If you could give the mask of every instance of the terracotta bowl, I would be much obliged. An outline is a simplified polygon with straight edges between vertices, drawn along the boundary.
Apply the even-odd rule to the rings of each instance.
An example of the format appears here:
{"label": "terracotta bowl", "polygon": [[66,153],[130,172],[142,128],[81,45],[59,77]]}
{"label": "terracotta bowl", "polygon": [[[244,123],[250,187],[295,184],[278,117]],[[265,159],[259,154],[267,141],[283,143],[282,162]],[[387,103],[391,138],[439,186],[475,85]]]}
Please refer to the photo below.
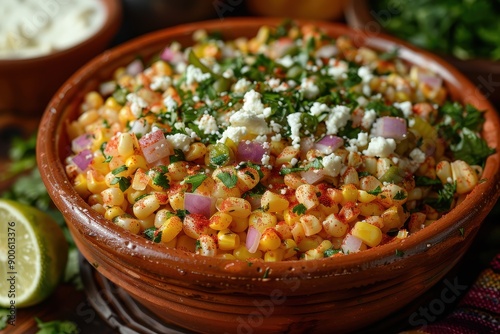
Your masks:
{"label": "terracotta bowl", "polygon": [[0,60],[0,128],[11,124],[15,126],[22,120],[22,124],[29,119],[36,124],[39,120],[51,98],[60,86],[78,69],[88,61],[102,52],[108,47],[111,40],[118,30],[121,22],[121,4],[119,0],[101,0],[107,13],[107,18],[104,24],[94,35],[73,47],[44,56],[24,59]]}
{"label": "terracotta bowl", "polygon": [[[483,95],[487,97],[492,101],[496,108],[500,108],[500,61],[479,58],[464,60],[455,57],[451,55],[441,54],[439,56],[454,66],[476,85]],[[397,10],[397,2],[394,3],[395,7],[377,11],[373,10],[369,1],[365,0],[351,0],[346,5],[344,9],[346,22],[351,27],[357,30],[373,33],[387,32],[384,28],[384,24]]]}
{"label": "terracotta bowl", "polygon": [[[329,332],[333,328],[338,332],[346,332],[364,327],[398,310],[432,287],[458,262],[473,240],[482,221],[500,196],[500,152],[490,156],[484,169],[483,182],[456,208],[437,222],[405,239],[346,256],[319,260],[270,263],[255,263],[250,266],[245,262],[206,257],[172,249],[147,241],[144,237],[130,234],[94,212],[72,187],[64,171],[64,159],[70,152],[70,144],[65,131],[66,123],[76,117],[78,106],[86,92],[96,88],[100,81],[110,77],[115,68],[125,65],[139,55],[146,58],[155,54],[171,41],[176,40],[186,46],[192,43],[191,34],[199,28],[221,31],[226,38],[254,35],[262,25],[278,25],[282,19],[267,18],[263,19],[249,18],[245,19],[229,19],[189,24],[152,33],[113,49],[94,59],[71,77],[60,89],[51,101],[41,121],[37,149],[38,164],[50,195],[65,217],[78,247],[87,260],[103,275],[121,287],[146,308],[165,321],[198,332]],[[453,98],[485,110],[484,136],[491,147],[500,148],[500,121],[492,106],[465,77],[448,64],[432,55],[387,36],[361,34],[343,25],[321,22],[314,23],[331,36],[348,35],[358,44],[381,50],[390,50],[399,45],[401,57],[412,63],[432,69],[444,78]]]}

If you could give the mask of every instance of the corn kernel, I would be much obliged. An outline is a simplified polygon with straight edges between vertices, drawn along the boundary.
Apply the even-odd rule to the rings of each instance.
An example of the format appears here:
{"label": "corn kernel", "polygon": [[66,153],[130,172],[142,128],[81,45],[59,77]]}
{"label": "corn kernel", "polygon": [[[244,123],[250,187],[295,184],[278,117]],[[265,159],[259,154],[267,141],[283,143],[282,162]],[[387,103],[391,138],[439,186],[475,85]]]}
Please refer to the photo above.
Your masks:
{"label": "corn kernel", "polygon": [[360,239],[367,245],[371,247],[375,247],[375,246],[379,245],[382,239],[382,231],[376,226],[368,223],[364,221],[360,221],[355,224],[353,229],[351,231],[352,235]]}
{"label": "corn kernel", "polygon": [[117,206],[115,206],[108,208],[105,212],[104,217],[109,220],[113,220],[116,216],[124,215],[125,213],[121,207]]}
{"label": "corn kernel", "polygon": [[316,196],[317,190],[318,189],[314,186],[309,184],[303,184],[296,189],[296,193],[295,194],[297,199],[299,203],[303,204],[306,208],[308,210],[313,208],[319,205],[319,201],[317,195]]}
{"label": "corn kernel", "polygon": [[270,213],[257,210],[252,213],[249,217],[249,218],[248,222],[249,226],[253,226],[255,228],[261,233],[263,233],[266,229],[275,227],[277,223],[277,219],[276,216]]}
{"label": "corn kernel", "polygon": [[322,230],[322,225],[319,219],[314,215],[310,214],[307,214],[300,217],[300,222],[302,225],[306,236],[310,236],[314,235],[318,233]]}
{"label": "corn kernel", "polygon": [[233,256],[234,255],[236,259],[245,261],[251,258],[262,258],[262,253],[259,249],[254,253],[250,253],[244,244],[240,244],[240,246],[236,248],[233,252]]}
{"label": "corn kernel", "polygon": [[279,248],[281,244],[281,240],[275,230],[271,228],[267,228],[262,234],[259,244],[258,249],[264,252],[270,251],[271,250],[275,250]]}
{"label": "corn kernel", "polygon": [[223,229],[225,230],[220,230],[217,234],[218,243],[219,249],[224,250],[233,250],[239,247],[240,241],[239,235],[233,232],[228,229]]}
{"label": "corn kernel", "polygon": [[267,262],[278,262],[283,260],[285,252],[285,250],[278,248],[279,249],[271,250],[265,252],[264,257],[264,261]]}
{"label": "corn kernel", "polygon": [[349,225],[343,221],[335,214],[331,214],[324,220],[322,224],[325,231],[330,235],[334,237],[340,237],[344,236],[347,232]]}
{"label": "corn kernel", "polygon": [[108,188],[101,192],[101,195],[103,199],[103,203],[108,206],[121,206],[125,199],[123,192],[120,189],[116,188]]}
{"label": "corn kernel", "polygon": [[216,212],[215,214],[210,217],[210,228],[214,229],[215,230],[223,230],[228,228],[233,220],[232,216],[226,213],[220,212]]}
{"label": "corn kernel", "polygon": [[261,199],[261,207],[266,208],[268,212],[281,212],[288,208],[289,204],[288,200],[281,196],[268,190],[268,191],[264,192]]}
{"label": "corn kernel", "polygon": [[162,232],[161,241],[163,243],[167,243],[171,241],[178,236],[178,235],[182,230],[182,220],[177,216],[172,216],[169,218],[161,225],[160,230]]}
{"label": "corn kernel", "polygon": [[159,201],[157,197],[152,195],[150,195],[140,199],[133,204],[133,212],[135,216],[139,219],[143,219],[150,215],[160,207],[160,205]]}

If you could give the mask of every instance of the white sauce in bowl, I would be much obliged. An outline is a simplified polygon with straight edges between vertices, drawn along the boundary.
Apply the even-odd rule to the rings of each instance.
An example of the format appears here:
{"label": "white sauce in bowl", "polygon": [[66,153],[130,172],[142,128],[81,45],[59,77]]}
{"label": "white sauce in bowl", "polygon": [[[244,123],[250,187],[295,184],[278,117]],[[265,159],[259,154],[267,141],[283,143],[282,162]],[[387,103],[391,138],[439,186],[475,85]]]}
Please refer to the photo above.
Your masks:
{"label": "white sauce in bowl", "polygon": [[97,32],[103,25],[106,19],[106,11],[100,0],[1,0],[0,5],[0,12],[2,16],[0,23],[0,59],[11,59],[32,58],[47,55],[56,51],[70,48],[87,39]]}

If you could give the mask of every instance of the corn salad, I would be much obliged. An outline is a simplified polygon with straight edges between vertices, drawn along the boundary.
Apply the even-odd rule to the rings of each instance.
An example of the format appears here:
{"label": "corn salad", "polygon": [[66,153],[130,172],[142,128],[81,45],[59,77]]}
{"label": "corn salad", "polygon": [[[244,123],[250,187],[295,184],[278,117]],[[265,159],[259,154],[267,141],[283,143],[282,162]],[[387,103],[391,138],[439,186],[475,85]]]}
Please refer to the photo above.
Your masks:
{"label": "corn salad", "polygon": [[289,22],[279,27],[262,27],[255,37],[225,41],[215,34],[199,31],[193,35],[194,45],[186,49],[173,41],[157,57],[146,62],[138,59],[115,71],[113,77],[85,96],[78,118],[67,125],[73,152],[66,160],[66,171],[76,190],[94,210],[131,233],[140,234],[156,243],[207,256],[250,261],[275,261],[324,258],[358,252],[408,236],[432,224],[466,197],[479,182],[486,157],[493,152],[480,136],[483,119],[479,109],[450,101],[442,79],[428,70],[407,63],[397,58],[397,51],[383,53],[364,47],[357,47],[346,37],[331,38],[312,26],[297,26]]}

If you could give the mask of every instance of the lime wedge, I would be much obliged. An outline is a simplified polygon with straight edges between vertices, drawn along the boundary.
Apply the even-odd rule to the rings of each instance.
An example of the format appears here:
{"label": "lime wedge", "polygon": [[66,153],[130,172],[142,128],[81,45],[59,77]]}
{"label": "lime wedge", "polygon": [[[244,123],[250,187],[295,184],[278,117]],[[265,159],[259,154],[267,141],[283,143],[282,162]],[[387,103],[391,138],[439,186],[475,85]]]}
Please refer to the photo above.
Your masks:
{"label": "lime wedge", "polygon": [[0,292],[0,306],[7,307],[14,303],[15,307],[31,306],[47,298],[54,290],[60,282],[66,265],[68,252],[68,244],[61,229],[51,216],[35,208],[9,200],[0,199]]}

